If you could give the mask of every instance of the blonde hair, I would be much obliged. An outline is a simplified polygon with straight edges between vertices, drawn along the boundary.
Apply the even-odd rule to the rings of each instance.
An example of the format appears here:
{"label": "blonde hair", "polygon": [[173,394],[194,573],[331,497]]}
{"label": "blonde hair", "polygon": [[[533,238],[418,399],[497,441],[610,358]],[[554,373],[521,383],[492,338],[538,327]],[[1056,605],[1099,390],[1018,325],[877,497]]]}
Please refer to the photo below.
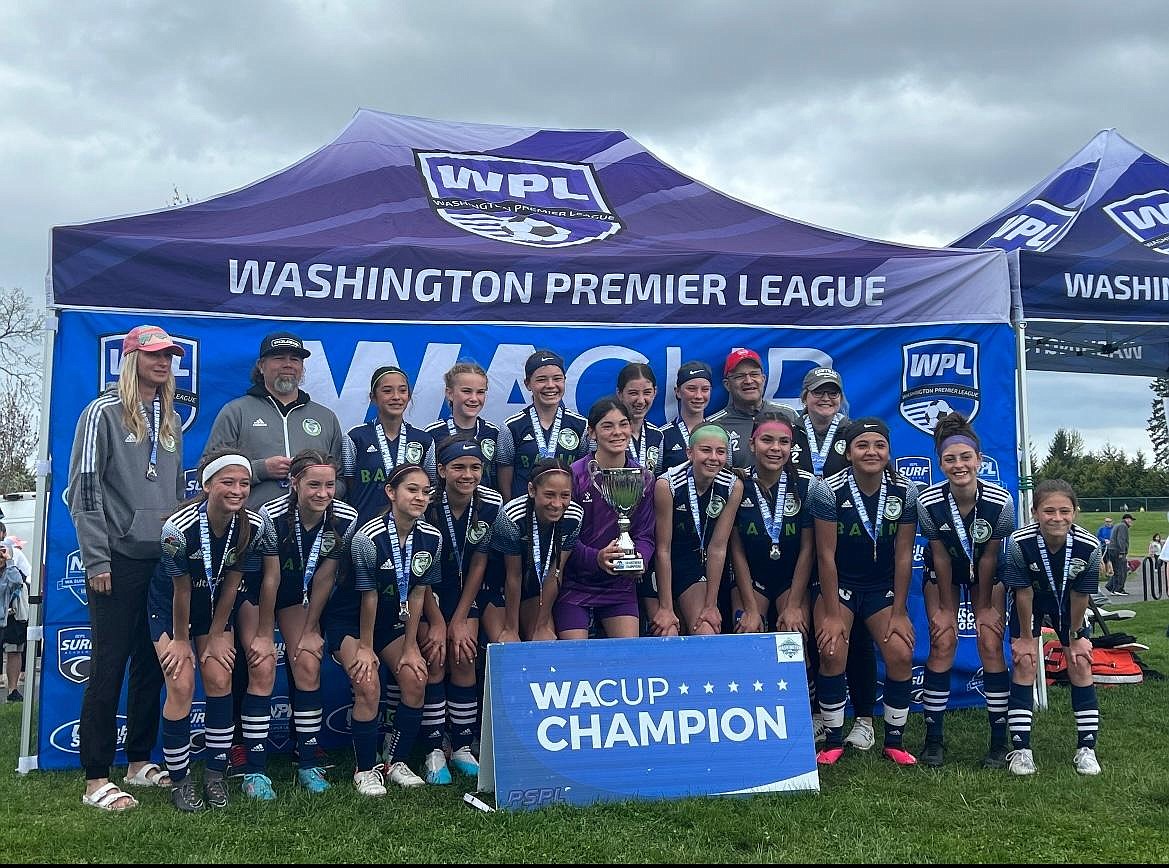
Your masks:
{"label": "blonde hair", "polygon": [[[122,409],[122,421],[127,430],[141,442],[148,437],[148,427],[140,409],[141,404],[137,368],[137,358],[139,351],[124,354],[122,358],[117,389]],[[160,390],[160,441],[170,440],[177,441],[181,433],[175,422],[174,407],[175,381],[172,370]]]}

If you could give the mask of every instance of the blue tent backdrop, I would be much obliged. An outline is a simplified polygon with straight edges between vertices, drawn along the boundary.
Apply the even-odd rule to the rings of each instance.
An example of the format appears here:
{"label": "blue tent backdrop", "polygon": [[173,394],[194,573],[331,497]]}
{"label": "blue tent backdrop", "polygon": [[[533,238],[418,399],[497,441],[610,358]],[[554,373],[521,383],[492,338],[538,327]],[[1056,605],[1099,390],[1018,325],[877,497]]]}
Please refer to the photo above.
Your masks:
{"label": "blue tent backdrop", "polygon": [[[674,417],[673,380],[682,361],[704,358],[717,372],[731,347],[753,347],[768,364],[767,396],[795,404],[805,372],[824,363],[841,370],[853,412],[888,419],[899,466],[923,484],[942,478],[933,458],[930,424],[939,409],[957,408],[974,417],[986,450],[983,475],[1016,489],[1016,353],[1009,321],[1009,271],[1002,251],[923,249],[861,239],[776,216],[719,193],[669,167],[620,131],[562,131],[432,121],[362,110],[334,141],[282,172],[212,200],[164,211],[52,230],[51,302],[61,314],[53,349],[45,459],[50,470],[45,560],[45,661],[35,762],[50,768],[77,765],[77,722],[85,671],[71,659],[87,637],[84,575],[63,493],[74,426],[83,406],[116,377],[121,335],[140,322],[156,322],[186,343],[178,384],[197,399],[183,410],[185,463],[193,469],[219,407],[244,391],[260,338],[275,326],[295,328],[311,349],[304,388],[351,426],[367,418],[368,373],[379,364],[398,363],[417,384],[409,418],[423,424],[443,415],[442,374],[456,359],[473,358],[489,370],[488,418],[499,421],[524,404],[523,361],[535,347],[555,347],[569,361],[567,404],[582,410],[613,389],[616,373],[627,361],[649,362],[661,379],[652,422]],[[954,683],[958,704],[979,702],[981,676],[967,611]],[[348,684],[336,669],[329,671],[327,735],[339,744],[347,732]],[[279,686],[273,704],[276,743],[286,737],[287,695]],[[918,661],[923,663],[929,637],[917,595]],[[726,401],[718,388],[710,411]]]}

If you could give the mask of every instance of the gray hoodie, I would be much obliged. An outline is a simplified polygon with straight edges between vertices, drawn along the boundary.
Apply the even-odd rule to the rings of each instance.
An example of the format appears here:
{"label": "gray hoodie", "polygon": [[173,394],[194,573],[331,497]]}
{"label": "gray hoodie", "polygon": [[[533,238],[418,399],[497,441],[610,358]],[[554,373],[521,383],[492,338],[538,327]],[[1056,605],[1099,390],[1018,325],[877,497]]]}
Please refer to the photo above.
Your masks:
{"label": "gray hoodie", "polygon": [[68,502],[87,576],[92,577],[109,572],[112,552],[133,559],[156,559],[161,556],[160,539],[163,521],[183,499],[185,490],[181,436],[173,443],[159,443],[155,479],[147,479],[151,448],[150,437],[140,442],[127,430],[122,419],[122,407],[115,387],[88,404],[78,422],[70,461]]}

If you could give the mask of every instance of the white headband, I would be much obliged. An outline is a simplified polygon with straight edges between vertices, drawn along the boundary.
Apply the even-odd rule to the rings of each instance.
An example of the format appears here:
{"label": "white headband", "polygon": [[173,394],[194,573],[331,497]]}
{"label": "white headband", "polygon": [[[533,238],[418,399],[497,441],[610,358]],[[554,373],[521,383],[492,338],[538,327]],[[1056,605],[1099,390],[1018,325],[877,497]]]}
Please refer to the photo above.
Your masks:
{"label": "white headband", "polygon": [[244,456],[237,454],[229,454],[220,457],[210,462],[202,472],[202,486],[205,488],[214,475],[224,468],[231,466],[239,466],[245,469],[251,474],[251,464]]}

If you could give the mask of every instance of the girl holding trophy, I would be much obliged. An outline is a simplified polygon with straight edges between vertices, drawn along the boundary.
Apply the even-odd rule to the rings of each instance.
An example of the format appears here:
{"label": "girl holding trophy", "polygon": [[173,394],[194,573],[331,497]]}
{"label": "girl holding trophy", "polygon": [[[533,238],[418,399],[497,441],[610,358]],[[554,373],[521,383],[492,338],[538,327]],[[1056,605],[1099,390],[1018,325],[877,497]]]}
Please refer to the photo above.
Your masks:
{"label": "girl holding trophy", "polygon": [[[588,639],[591,616],[599,619],[608,638],[632,638],[638,636],[640,625],[635,583],[644,573],[654,554],[653,473],[627,450],[631,440],[632,417],[628,408],[613,395],[596,401],[588,414],[588,435],[597,450],[572,464],[572,497],[583,509],[581,531],[566,565],[564,584],[553,611],[559,639]],[[643,427],[642,445],[650,432]]]}

